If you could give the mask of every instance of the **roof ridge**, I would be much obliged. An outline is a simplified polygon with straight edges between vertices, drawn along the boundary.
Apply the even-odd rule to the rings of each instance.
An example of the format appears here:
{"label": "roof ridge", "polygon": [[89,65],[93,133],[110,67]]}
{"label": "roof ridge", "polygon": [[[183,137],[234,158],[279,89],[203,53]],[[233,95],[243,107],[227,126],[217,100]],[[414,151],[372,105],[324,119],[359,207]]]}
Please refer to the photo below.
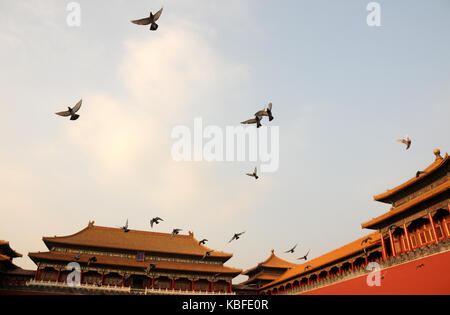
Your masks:
{"label": "roof ridge", "polygon": [[449,156],[447,152],[444,158],[438,156],[441,158],[437,158],[429,165],[423,170],[425,173],[419,177],[415,176],[406,181],[401,184],[394,187],[395,188],[388,189],[384,192],[373,196],[374,201],[382,201],[390,197],[396,193],[404,189],[428,176],[449,160]]}

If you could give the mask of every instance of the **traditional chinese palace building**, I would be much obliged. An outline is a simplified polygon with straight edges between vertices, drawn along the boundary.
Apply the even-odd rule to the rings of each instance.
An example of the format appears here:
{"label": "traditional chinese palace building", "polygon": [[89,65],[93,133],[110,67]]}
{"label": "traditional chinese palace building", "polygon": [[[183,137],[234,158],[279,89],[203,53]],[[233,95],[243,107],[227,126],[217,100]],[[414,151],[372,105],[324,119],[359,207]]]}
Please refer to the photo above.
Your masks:
{"label": "traditional chinese palace building", "polygon": [[[450,206],[450,167],[448,154],[442,157],[436,148],[434,162],[408,181],[382,194],[375,196],[374,200],[391,205],[390,211],[363,224],[362,228],[376,231],[368,235],[331,252],[289,270],[276,280],[258,289],[258,294],[407,294],[450,294],[450,220],[449,216]],[[378,278],[379,282],[369,280]]]}
{"label": "traditional chinese palace building", "polygon": [[[372,230],[367,235],[326,254],[300,264],[294,264],[277,257],[272,249],[270,257],[242,274],[248,275],[248,281],[232,286],[232,279],[241,274],[242,270],[223,266],[233,255],[217,251],[205,256],[210,249],[198,243],[192,232],[187,235],[178,235],[117,229],[97,226],[92,222],[83,230],[73,235],[62,237],[44,237],[43,240],[49,251],[28,254],[37,266],[37,270],[31,273],[20,269],[12,263],[12,259],[21,256],[10,248],[8,242],[0,242],[0,293],[75,294],[253,294],[266,295],[313,294],[450,294],[450,165],[448,153],[443,158],[438,150],[434,150],[435,161],[404,183],[373,198],[390,206],[389,211],[362,224],[362,228]],[[79,285],[71,286],[74,269],[66,269],[69,264],[79,267]]]}
{"label": "traditional chinese palace building", "polygon": [[233,285],[233,290],[238,294],[257,294],[259,288],[263,287],[263,286],[272,282],[277,279],[281,276],[288,270],[299,265],[284,260],[275,255],[273,248],[271,254],[266,260],[260,263],[256,266],[250,269],[243,272],[242,274],[248,276],[248,280],[238,285]]}
{"label": "traditional chinese palace building", "polygon": [[[36,263],[37,269],[33,280],[27,284],[29,291],[58,293],[83,294],[231,294],[232,279],[240,274],[242,270],[223,266],[233,255],[217,251],[205,256],[210,249],[202,245],[194,237],[193,233],[186,235],[177,235],[131,230],[127,233],[122,229],[95,226],[93,221],[86,228],[75,234],[63,237],[44,237],[43,241],[50,251],[46,252],[29,253],[29,257]],[[70,285],[77,279],[70,277],[76,269],[66,270],[69,263],[79,264],[80,270],[79,285]]]}
{"label": "traditional chinese palace building", "polygon": [[13,263],[13,259],[22,257],[22,255],[14,250],[10,247],[9,242],[0,240],[0,293],[3,288],[10,288],[24,286],[26,282],[32,279],[34,275],[34,271],[29,270],[25,270],[19,267]]}

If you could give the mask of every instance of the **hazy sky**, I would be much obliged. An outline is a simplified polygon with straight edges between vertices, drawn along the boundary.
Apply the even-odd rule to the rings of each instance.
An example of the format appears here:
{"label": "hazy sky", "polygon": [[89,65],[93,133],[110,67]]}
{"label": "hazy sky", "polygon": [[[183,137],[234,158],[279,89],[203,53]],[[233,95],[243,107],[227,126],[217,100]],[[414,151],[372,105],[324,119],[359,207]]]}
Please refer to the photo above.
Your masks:
{"label": "hazy sky", "polygon": [[[182,0],[132,1],[81,0],[81,27],[69,27],[66,22],[68,1],[0,0],[0,138],[1,142],[0,169],[0,239],[8,240],[25,258],[15,260],[20,267],[35,268],[27,253],[47,250],[41,237],[72,234],[86,227],[90,219],[103,226],[123,225],[128,218],[132,229],[149,230],[149,218],[159,216],[166,220],[154,230],[169,233],[173,228],[194,231],[196,238],[209,238],[209,247],[235,254],[227,266],[247,269],[266,259],[273,247],[280,257],[294,262],[309,249],[314,258],[369,233],[360,224],[389,210],[389,206],[373,201],[372,197],[403,182],[434,161],[433,149],[440,148],[443,154],[449,151],[450,115],[450,2],[446,0],[422,1],[409,0],[381,1],[381,27],[369,27],[366,22],[368,0],[336,1],[255,1]],[[171,131],[177,125],[193,126],[194,118],[201,117],[205,125],[225,126],[237,125],[271,101],[274,105],[275,120],[271,124],[280,128],[280,168],[278,172],[265,174],[257,181],[244,175],[255,166],[252,162],[203,163],[173,162]],[[164,10],[157,33],[129,21],[143,17],[162,6]],[[53,114],[74,105],[81,97],[84,101],[80,119],[74,123]],[[408,135],[414,140],[410,151],[394,140]],[[232,234],[246,230],[245,236],[237,242],[228,244]],[[298,252],[293,256],[282,253],[298,242]]]}

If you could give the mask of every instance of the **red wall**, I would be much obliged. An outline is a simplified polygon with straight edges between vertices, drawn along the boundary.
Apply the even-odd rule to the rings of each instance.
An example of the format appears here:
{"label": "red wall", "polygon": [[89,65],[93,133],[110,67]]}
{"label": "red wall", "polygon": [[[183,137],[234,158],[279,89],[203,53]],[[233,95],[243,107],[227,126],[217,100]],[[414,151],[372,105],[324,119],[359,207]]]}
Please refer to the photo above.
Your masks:
{"label": "red wall", "polygon": [[[401,294],[410,295],[426,295],[431,294],[450,295],[450,251],[425,258],[424,258],[401,265],[381,270],[381,286],[369,287],[366,282],[367,276],[364,276],[311,291],[301,294],[310,295],[397,295]],[[420,264],[424,264],[423,268],[417,268]]]}

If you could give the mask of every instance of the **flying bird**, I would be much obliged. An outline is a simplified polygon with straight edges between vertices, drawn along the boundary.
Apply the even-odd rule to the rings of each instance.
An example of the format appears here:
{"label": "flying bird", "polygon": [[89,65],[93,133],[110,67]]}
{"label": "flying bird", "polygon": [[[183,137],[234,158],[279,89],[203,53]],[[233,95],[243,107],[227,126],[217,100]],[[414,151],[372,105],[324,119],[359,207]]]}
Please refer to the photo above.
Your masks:
{"label": "flying bird", "polygon": [[70,120],[74,121],[78,119],[80,116],[75,113],[78,112],[81,107],[82,103],[82,100],[81,100],[72,108],[70,107],[69,106],[67,111],[59,112],[55,114],[63,117],[67,117],[69,116],[71,117]]}
{"label": "flying bird", "polygon": [[74,260],[78,261],[81,257],[82,254],[80,253],[74,257]]}
{"label": "flying bird", "polygon": [[156,267],[156,265],[154,264],[149,264],[149,265],[145,270],[145,271],[147,275],[150,274],[151,270],[155,269]]}
{"label": "flying bird", "polygon": [[238,240],[241,236],[242,235],[246,232],[244,230],[244,232],[236,234],[234,234],[233,238],[228,242],[230,243],[234,240]]}
{"label": "flying bird", "polygon": [[421,264],[417,266],[416,269],[416,270],[420,268],[423,268],[424,266],[424,264]]}
{"label": "flying bird", "polygon": [[256,180],[260,178],[259,177],[257,174],[257,167],[255,167],[255,169],[253,173],[248,173],[245,175],[252,177],[254,177]]}
{"label": "flying bird", "polygon": [[153,15],[153,14],[151,11],[149,17],[131,21],[133,23],[139,25],[151,25],[150,28],[151,31],[156,31],[158,28],[158,24],[156,24],[156,22],[160,17],[163,11],[163,8],[161,8],[157,13]]}
{"label": "flying bird", "polygon": [[302,260],[302,259],[306,261],[307,261],[307,257],[309,254],[310,250],[308,250],[307,254],[299,258],[298,259],[298,260]]}
{"label": "flying bird", "polygon": [[260,116],[255,116],[255,118],[247,120],[248,121],[241,122],[241,124],[257,124],[257,128],[259,128],[263,125],[261,125],[261,121],[262,117]]}
{"label": "flying bird", "polygon": [[307,265],[304,270],[306,271],[307,270],[313,267],[311,265]]}
{"label": "flying bird", "polygon": [[173,235],[177,235],[183,230],[181,229],[174,229],[171,234],[171,237],[175,236]]}
{"label": "flying bird", "polygon": [[407,134],[406,139],[400,139],[396,140],[397,142],[402,143],[406,145],[406,150],[408,150],[410,148],[412,140],[411,142],[411,140]]}
{"label": "flying bird", "polygon": [[151,228],[153,228],[153,224],[157,224],[161,223],[158,221],[165,221],[161,218],[157,217],[155,218],[153,218],[150,222]]}
{"label": "flying bird", "polygon": [[120,227],[120,228],[124,230],[125,233],[127,233],[131,230],[128,229],[128,218],[125,225],[126,226]]}
{"label": "flying bird", "polygon": [[372,239],[371,237],[366,237],[368,238],[363,239],[361,243],[361,245],[366,244],[369,240],[373,240]]}
{"label": "flying bird", "polygon": [[295,250],[298,244],[297,243],[294,247],[284,253],[294,253]]}
{"label": "flying bird", "polygon": [[88,266],[92,263],[97,262],[97,259],[94,255],[92,258],[91,256],[88,260],[87,264]]}
{"label": "flying bird", "polygon": [[266,116],[269,117],[269,121],[272,121],[274,118],[272,114],[272,103],[269,103],[267,109],[262,110],[256,113],[255,116],[258,117]]}
{"label": "flying bird", "polygon": [[202,239],[204,240],[199,241],[199,245],[202,245],[200,244],[204,245],[207,244],[205,243],[209,241],[206,239]]}
{"label": "flying bird", "polygon": [[212,250],[205,252],[204,257],[203,255],[202,260],[205,259],[205,258],[210,256],[214,251],[215,250]]}
{"label": "flying bird", "polygon": [[420,177],[420,175],[428,173],[424,171],[418,171],[416,174],[416,178]]}

